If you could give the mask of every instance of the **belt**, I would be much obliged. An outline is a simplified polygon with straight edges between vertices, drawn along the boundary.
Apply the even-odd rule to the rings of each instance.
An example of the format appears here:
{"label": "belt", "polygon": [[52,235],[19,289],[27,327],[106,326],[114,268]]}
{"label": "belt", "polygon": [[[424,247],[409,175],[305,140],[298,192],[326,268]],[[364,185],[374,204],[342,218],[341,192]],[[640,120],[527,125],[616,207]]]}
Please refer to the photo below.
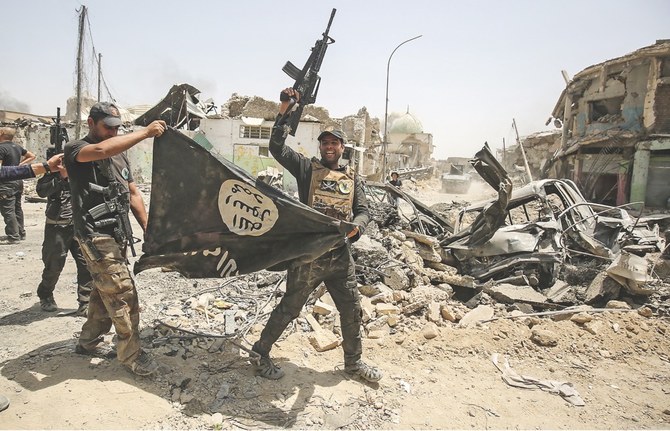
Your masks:
{"label": "belt", "polygon": [[47,217],[46,220],[46,224],[49,225],[57,225],[64,226],[71,225],[72,223],[72,219],[68,219],[54,220]]}

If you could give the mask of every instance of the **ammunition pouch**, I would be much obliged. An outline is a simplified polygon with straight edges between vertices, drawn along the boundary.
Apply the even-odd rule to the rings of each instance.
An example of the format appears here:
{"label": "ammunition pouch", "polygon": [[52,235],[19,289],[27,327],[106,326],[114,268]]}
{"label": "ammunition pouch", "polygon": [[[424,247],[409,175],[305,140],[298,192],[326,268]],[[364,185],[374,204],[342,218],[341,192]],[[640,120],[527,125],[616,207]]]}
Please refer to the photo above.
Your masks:
{"label": "ammunition pouch", "polygon": [[92,220],[97,220],[106,215],[116,213],[118,208],[117,202],[109,201],[108,202],[104,202],[92,208],[88,211],[89,215],[94,219]]}
{"label": "ammunition pouch", "polygon": [[89,183],[89,190],[103,195],[105,201],[89,210],[88,213],[93,219],[93,224],[96,229],[102,228],[110,226],[114,226],[113,233],[114,239],[120,244],[124,245],[129,245],[134,257],[135,253],[133,245],[133,240],[132,231],[128,217],[129,205],[128,194],[120,192],[120,184],[113,182],[107,187],[102,187],[93,183]]}
{"label": "ammunition pouch", "polygon": [[97,262],[103,259],[103,256],[93,243],[90,238],[83,239],[81,238],[76,238],[83,252]]}

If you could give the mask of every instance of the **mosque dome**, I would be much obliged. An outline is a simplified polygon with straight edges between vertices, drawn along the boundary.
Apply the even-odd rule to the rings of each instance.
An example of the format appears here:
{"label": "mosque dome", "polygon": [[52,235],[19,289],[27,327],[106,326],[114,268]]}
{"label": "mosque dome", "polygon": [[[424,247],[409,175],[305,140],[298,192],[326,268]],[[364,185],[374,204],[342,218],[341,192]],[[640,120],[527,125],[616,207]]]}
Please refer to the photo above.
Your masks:
{"label": "mosque dome", "polygon": [[423,133],[423,127],[419,119],[408,111],[407,113],[403,114],[394,120],[391,124],[389,131],[389,133],[408,134],[412,134]]}

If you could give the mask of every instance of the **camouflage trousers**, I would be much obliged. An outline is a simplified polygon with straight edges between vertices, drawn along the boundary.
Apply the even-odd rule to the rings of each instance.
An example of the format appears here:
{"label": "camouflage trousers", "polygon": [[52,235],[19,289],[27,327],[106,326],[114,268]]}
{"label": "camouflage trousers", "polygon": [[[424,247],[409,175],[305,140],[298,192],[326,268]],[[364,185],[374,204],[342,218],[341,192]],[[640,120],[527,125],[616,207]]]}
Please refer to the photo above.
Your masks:
{"label": "camouflage trousers", "polygon": [[312,292],[323,282],[335,303],[340,317],[345,365],[354,365],[362,356],[361,328],[362,314],[359,294],[355,277],[355,265],[348,245],[330,251],[310,263],[289,269],[287,273],[287,282],[286,293],[272,313],[259,339],[254,345],[254,350],[262,355],[268,355],[273,345],[279,338],[290,322],[297,318]]}
{"label": "camouflage trousers", "polygon": [[[93,289],[90,296],[87,321],[83,325],[79,343],[83,348],[91,350],[102,341],[102,336],[110,330],[113,323],[117,336],[116,350],[118,360],[124,364],[131,364],[140,352],[139,325],[139,303],[135,283],[129,271],[123,248],[110,236],[96,236],[91,238],[91,242],[79,241],[84,256],[89,270],[93,278]],[[91,246],[96,249],[92,251]]]}

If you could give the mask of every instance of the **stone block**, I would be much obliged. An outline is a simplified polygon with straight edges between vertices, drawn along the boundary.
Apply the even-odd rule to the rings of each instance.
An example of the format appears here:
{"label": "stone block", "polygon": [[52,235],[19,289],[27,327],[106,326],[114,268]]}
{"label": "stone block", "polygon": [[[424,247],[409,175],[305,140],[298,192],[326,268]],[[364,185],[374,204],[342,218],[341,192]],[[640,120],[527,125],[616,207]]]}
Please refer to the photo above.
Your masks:
{"label": "stone block", "polygon": [[403,268],[399,266],[388,267],[382,270],[387,275],[383,277],[384,281],[384,284],[391,288],[393,290],[406,290],[410,288],[410,282],[408,277]]}
{"label": "stone block", "polygon": [[358,288],[361,295],[368,297],[374,297],[380,295],[391,295],[394,291],[383,283],[379,282],[372,285],[362,285]]}
{"label": "stone block", "polygon": [[375,310],[378,316],[379,315],[383,315],[398,314],[400,313],[400,308],[392,304],[384,303],[379,303],[375,305]]}
{"label": "stone block", "polygon": [[440,335],[439,334],[439,329],[435,323],[431,322],[429,322],[422,328],[421,332],[422,336],[426,339],[431,339],[435,338]]}
{"label": "stone block", "polygon": [[367,322],[368,321],[374,317],[374,306],[369,298],[365,297],[362,297],[361,300],[362,316],[363,322]]}
{"label": "stone block", "polygon": [[491,319],[494,314],[494,310],[491,306],[485,305],[479,305],[474,309],[465,314],[460,321],[458,325],[460,327],[468,327],[476,325],[479,322]]}
{"label": "stone block", "polygon": [[319,300],[317,300],[312,309],[313,313],[324,316],[327,316],[331,314],[335,311],[334,307]]}
{"label": "stone block", "polygon": [[622,286],[608,276],[605,272],[601,272],[594,278],[586,290],[585,294],[584,303],[590,304],[600,300],[606,300],[618,297]]}
{"label": "stone block", "polygon": [[509,303],[520,302],[543,303],[548,299],[542,294],[538,292],[530,286],[519,286],[506,283],[502,283],[491,287],[488,292],[493,298],[500,302]]}
{"label": "stone block", "polygon": [[553,332],[549,330],[538,328],[533,328],[532,330],[531,337],[530,337],[533,342],[541,346],[548,347],[552,347],[558,345],[558,336]]}
{"label": "stone block", "polygon": [[440,304],[434,301],[433,301],[428,304],[428,308],[426,313],[426,317],[428,321],[436,323],[441,322],[442,318],[440,311]]}
{"label": "stone block", "polygon": [[321,352],[327,351],[335,348],[339,346],[341,342],[341,339],[331,332],[321,330],[313,332],[308,335],[308,339],[310,343],[315,349],[316,351]]}
{"label": "stone block", "polygon": [[451,322],[457,322],[456,315],[452,309],[452,308],[446,305],[442,305],[440,308],[440,313],[443,319],[447,320]]}

